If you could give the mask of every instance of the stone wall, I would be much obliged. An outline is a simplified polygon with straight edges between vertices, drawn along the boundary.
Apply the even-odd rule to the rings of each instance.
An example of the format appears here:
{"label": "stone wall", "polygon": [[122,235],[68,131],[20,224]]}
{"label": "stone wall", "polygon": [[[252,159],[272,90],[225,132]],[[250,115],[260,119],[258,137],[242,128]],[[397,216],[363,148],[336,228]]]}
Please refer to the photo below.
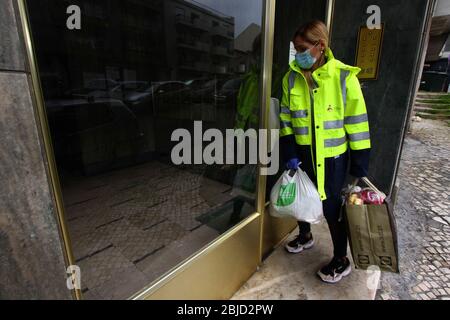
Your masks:
{"label": "stone wall", "polygon": [[381,60],[378,80],[363,81],[363,91],[367,104],[373,145],[370,174],[376,184],[384,191],[388,192],[394,183],[397,165],[397,158],[403,142],[403,129],[411,107],[410,94],[415,92],[414,88],[416,84],[415,73],[415,67],[416,61],[420,60],[420,46],[422,38],[422,26],[426,17],[427,0],[400,0],[396,1],[384,0],[336,0],[331,45],[336,58],[350,65],[355,65],[357,42],[359,27],[365,25],[369,15],[365,13],[369,5],[378,5],[381,9],[381,19],[385,26],[381,55]]}
{"label": "stone wall", "polygon": [[0,299],[71,299],[72,295],[66,286],[65,264],[55,211],[55,206],[50,187],[42,141],[38,127],[31,94],[32,90],[16,0],[5,0],[0,3],[0,174]]}

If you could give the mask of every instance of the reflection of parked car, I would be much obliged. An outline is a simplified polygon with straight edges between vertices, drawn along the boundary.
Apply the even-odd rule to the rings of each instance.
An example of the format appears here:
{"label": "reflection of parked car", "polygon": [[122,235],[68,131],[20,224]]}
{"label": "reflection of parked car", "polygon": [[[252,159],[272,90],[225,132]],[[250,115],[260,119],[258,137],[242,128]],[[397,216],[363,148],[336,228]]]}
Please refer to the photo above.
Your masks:
{"label": "reflection of parked car", "polygon": [[90,174],[109,169],[118,165],[120,160],[134,157],[138,151],[141,135],[136,116],[120,100],[104,99],[99,99],[94,102],[89,102],[83,98],[76,100],[55,100],[46,102],[48,118],[54,145],[55,154],[58,163],[68,170],[80,170],[85,174]]}
{"label": "reflection of parked car", "polygon": [[150,87],[150,86],[149,82],[143,81],[125,81],[127,82],[122,82],[120,83],[116,86],[109,92],[109,96],[115,99],[119,99],[125,101],[132,100],[137,93],[143,92]]}
{"label": "reflection of parked car", "polygon": [[210,78],[200,78],[198,79],[192,79],[185,82],[185,84],[189,86],[191,89],[195,89],[199,88],[209,81],[214,80]]}
{"label": "reflection of parked car", "polygon": [[190,100],[195,103],[213,103],[216,95],[217,95],[219,90],[224,84],[228,79],[219,79],[210,79],[202,82],[194,80],[189,86],[190,90]]}
{"label": "reflection of parked car", "polygon": [[188,87],[184,82],[176,81],[155,82],[151,83],[144,81],[132,81],[118,82],[111,80],[99,79],[88,82],[85,88],[71,90],[67,93],[69,97],[76,98],[84,98],[94,102],[97,99],[108,98],[117,99],[123,101],[135,114],[142,113],[153,113],[156,105],[171,104],[180,104],[187,100]]}
{"label": "reflection of parked car", "polygon": [[243,80],[241,78],[233,79],[227,81],[220,89],[218,93],[214,96],[217,104],[225,104],[232,103],[236,102],[242,82],[242,81]]}
{"label": "reflection of parked car", "polygon": [[106,90],[114,88],[118,83],[117,81],[110,79],[100,78],[102,79],[95,79],[88,81],[85,87],[91,89],[95,89]]}
{"label": "reflection of parked car", "polygon": [[78,88],[67,91],[66,94],[67,96],[75,98],[98,98],[105,97],[109,96],[109,92],[118,86],[119,84],[118,82],[111,79],[94,79],[87,82],[82,88]]}
{"label": "reflection of parked car", "polygon": [[133,112],[155,112],[155,108],[171,104],[181,104],[185,101],[188,94],[188,87],[185,83],[177,81],[169,81],[165,82],[154,82],[147,88],[142,87],[138,90],[129,93],[123,101],[131,108]]}

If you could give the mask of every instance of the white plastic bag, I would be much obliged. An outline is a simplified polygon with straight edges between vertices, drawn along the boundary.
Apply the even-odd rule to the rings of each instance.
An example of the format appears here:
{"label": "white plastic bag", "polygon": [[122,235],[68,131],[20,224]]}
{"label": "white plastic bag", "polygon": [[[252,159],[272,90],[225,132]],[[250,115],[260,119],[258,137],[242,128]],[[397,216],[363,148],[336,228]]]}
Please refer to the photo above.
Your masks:
{"label": "white plastic bag", "polygon": [[323,208],[320,196],[315,186],[304,171],[299,168],[292,177],[287,170],[274,186],[271,192],[271,197],[270,214],[275,217],[292,217],[299,221],[307,222],[313,224],[320,223],[323,218]]}

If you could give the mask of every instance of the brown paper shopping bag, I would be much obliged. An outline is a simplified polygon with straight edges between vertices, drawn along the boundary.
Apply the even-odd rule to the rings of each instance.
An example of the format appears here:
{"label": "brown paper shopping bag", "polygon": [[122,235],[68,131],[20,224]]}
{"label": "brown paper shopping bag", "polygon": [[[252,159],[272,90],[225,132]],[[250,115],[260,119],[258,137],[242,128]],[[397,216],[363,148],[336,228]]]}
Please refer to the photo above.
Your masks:
{"label": "brown paper shopping bag", "polygon": [[[396,225],[391,203],[388,197],[383,205],[358,205],[344,204],[345,214],[347,224],[351,250],[355,266],[359,269],[367,270],[370,266],[377,266],[383,271],[399,273],[397,233]],[[366,178],[361,179],[373,190],[380,194],[380,191]]]}

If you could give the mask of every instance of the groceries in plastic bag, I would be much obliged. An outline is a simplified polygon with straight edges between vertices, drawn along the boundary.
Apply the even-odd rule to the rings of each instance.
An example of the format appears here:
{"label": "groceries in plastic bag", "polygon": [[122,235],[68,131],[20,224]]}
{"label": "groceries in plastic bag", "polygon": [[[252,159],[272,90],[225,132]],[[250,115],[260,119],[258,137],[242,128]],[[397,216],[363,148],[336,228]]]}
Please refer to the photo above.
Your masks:
{"label": "groceries in plastic bag", "polygon": [[368,204],[379,205],[383,204],[385,199],[386,199],[386,195],[377,193],[377,192],[369,188],[366,188],[361,192],[361,196],[364,203],[364,204]]}
{"label": "groceries in plastic bag", "polygon": [[306,173],[300,169],[287,171],[282,175],[271,191],[271,198],[270,212],[273,217],[292,217],[299,221],[307,222],[313,224],[320,223],[323,218],[323,208],[320,196],[315,186]]}
{"label": "groceries in plastic bag", "polygon": [[387,197],[384,193],[373,187],[364,188],[364,189],[354,184],[355,185],[348,185],[348,187],[343,190],[343,200],[346,204],[355,205],[380,205],[384,204]]}

